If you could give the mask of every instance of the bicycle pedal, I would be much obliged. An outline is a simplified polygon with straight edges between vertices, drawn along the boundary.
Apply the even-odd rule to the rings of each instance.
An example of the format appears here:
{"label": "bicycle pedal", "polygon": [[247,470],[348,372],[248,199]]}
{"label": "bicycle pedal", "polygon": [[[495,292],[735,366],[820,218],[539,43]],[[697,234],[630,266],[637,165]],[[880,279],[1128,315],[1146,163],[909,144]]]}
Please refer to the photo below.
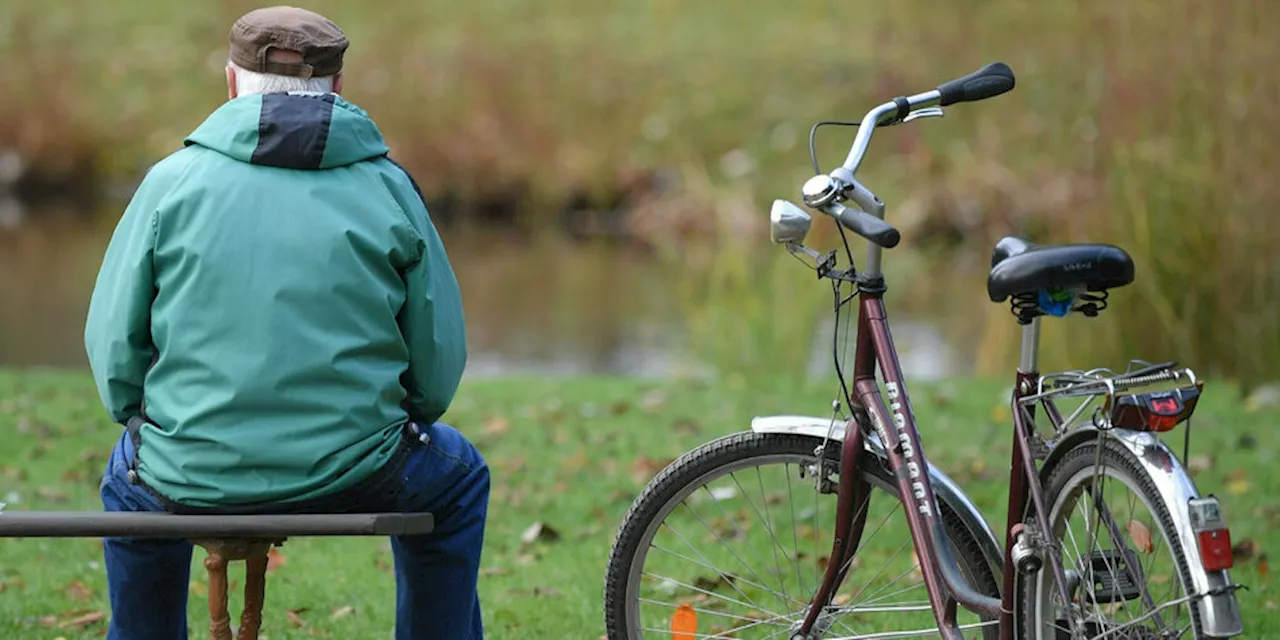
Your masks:
{"label": "bicycle pedal", "polygon": [[1126,563],[1123,551],[1116,549],[1094,551],[1089,556],[1090,571],[1081,571],[1082,577],[1092,577],[1092,583],[1083,580],[1082,586],[1087,592],[1084,596],[1088,602],[1105,603],[1115,603],[1137,599],[1141,596],[1141,587],[1142,581],[1141,566],[1131,567]]}

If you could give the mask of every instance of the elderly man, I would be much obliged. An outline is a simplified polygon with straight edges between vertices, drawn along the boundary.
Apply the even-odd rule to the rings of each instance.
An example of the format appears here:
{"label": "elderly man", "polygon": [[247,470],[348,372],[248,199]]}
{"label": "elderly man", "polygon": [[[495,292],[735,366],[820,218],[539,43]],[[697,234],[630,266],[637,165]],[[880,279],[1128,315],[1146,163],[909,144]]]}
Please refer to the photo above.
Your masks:
{"label": "elderly man", "polygon": [[[480,639],[482,632],[476,586],[489,493],[489,471],[483,458],[461,434],[439,422],[458,388],[467,356],[460,292],[444,248],[413,179],[390,158],[383,137],[366,112],[342,98],[342,62],[349,43],[338,26],[314,12],[276,6],[245,14],[232,26],[226,78],[229,98],[184,140],[185,146],[151,168],[124,213],[107,248],[88,311],[85,342],[100,395],[111,417],[126,427],[110,458],[100,490],[105,510],[204,513],[431,511],[437,524],[433,535],[392,539],[396,581],[396,639]],[[185,639],[191,545],[183,540],[116,539],[103,543],[112,615],[108,639]]]}

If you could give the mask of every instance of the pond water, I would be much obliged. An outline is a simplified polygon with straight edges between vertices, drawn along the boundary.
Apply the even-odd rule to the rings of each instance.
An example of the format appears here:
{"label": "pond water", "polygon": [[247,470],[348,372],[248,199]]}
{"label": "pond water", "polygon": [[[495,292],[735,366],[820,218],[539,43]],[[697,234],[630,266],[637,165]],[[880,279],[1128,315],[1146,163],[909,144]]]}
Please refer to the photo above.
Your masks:
{"label": "pond water", "polygon": [[[601,373],[640,376],[662,376],[699,369],[682,344],[686,331],[671,291],[673,277],[698,277],[660,269],[644,252],[617,246],[595,246],[554,239],[534,241],[491,233],[446,231],[442,231],[464,294],[471,354],[467,376],[480,377],[515,374],[564,375]],[[94,213],[67,207],[28,210],[9,202],[0,206],[0,278],[0,366],[85,367],[82,339],[84,316],[101,257],[123,202],[112,211]],[[934,378],[962,371],[963,358],[949,345],[936,325],[894,316],[894,328],[908,376]],[[808,375],[830,375],[830,324],[808,348],[814,352]]]}

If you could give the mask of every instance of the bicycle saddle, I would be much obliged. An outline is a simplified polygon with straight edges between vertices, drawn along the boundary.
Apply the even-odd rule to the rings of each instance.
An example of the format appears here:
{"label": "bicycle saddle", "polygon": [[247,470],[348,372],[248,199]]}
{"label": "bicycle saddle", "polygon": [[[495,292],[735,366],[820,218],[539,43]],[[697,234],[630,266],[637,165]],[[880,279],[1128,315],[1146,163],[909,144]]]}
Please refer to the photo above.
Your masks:
{"label": "bicycle saddle", "polygon": [[1084,286],[1086,290],[1097,291],[1125,286],[1134,280],[1134,263],[1124,249],[1108,244],[1062,244],[1038,245],[1024,238],[1009,235],[997,243],[992,254],[992,264],[988,281],[988,293],[992,302],[1001,302],[1012,296],[1034,293],[1042,288]]}

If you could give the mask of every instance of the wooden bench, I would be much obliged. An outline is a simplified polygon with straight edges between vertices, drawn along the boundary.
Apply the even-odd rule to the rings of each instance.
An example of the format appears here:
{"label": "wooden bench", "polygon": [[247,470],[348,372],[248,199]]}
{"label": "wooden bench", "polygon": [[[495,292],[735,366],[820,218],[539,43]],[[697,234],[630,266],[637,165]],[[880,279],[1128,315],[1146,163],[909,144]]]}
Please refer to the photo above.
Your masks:
{"label": "wooden bench", "polygon": [[235,640],[254,640],[258,638],[265,595],[265,575],[270,547],[282,545],[288,537],[315,536],[385,536],[420,535],[432,532],[434,521],[432,514],[373,513],[365,514],[229,515],[179,515],[162,513],[71,511],[0,511],[0,538],[91,538],[114,537],[147,538],[184,538],[207,551],[204,563],[209,579],[208,591],[209,629],[212,640],[233,640],[228,609],[227,563],[240,560],[246,563],[245,599]]}

